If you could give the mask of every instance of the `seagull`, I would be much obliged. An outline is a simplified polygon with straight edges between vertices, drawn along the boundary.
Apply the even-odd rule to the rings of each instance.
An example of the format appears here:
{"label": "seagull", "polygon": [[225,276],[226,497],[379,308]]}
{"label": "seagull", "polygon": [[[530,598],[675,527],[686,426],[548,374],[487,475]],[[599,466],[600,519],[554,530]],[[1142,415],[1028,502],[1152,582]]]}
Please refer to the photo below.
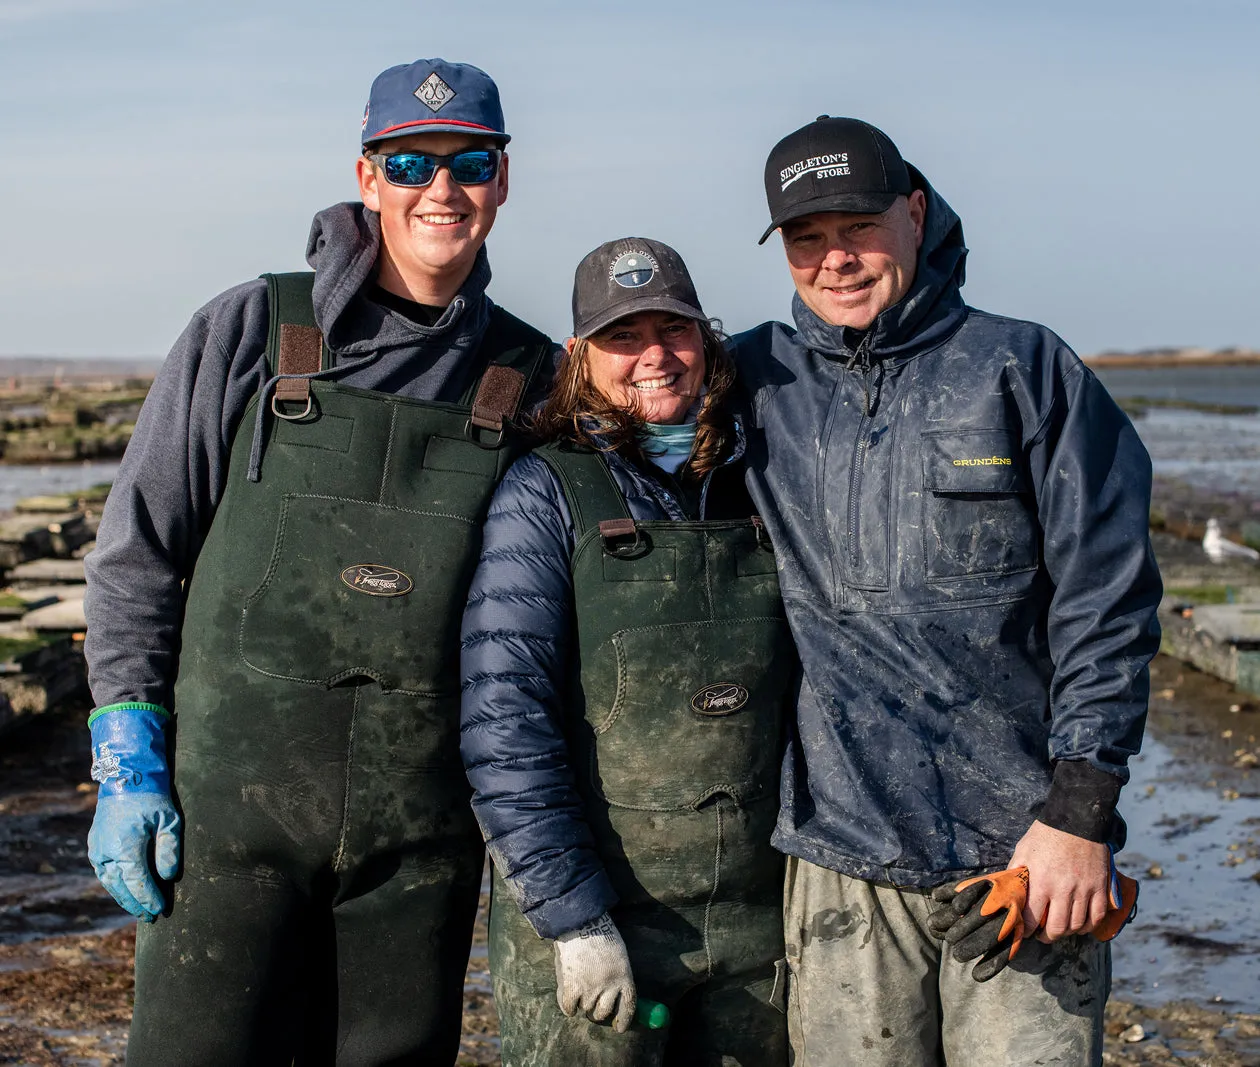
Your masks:
{"label": "seagull", "polygon": [[1206,530],[1202,542],[1203,551],[1213,563],[1220,563],[1232,558],[1260,561],[1260,552],[1250,547],[1223,538],[1218,520],[1210,517],[1207,521]]}

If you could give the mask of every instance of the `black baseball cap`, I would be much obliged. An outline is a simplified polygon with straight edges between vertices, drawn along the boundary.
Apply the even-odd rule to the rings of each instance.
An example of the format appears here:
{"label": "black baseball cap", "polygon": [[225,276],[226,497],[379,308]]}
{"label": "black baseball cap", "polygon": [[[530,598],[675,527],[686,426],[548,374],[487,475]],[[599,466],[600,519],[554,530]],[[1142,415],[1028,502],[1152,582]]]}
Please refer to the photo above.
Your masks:
{"label": "black baseball cap", "polygon": [[645,310],[664,311],[699,320],[706,319],[687,268],[678,253],[667,245],[647,238],[629,237],[605,243],[585,256],[576,268],[573,295],[573,335],[579,338],[588,338],[618,319]]}
{"label": "black baseball cap", "polygon": [[900,197],[913,191],[909,171],[894,143],[879,129],[861,120],[823,116],[783,138],[770,152],[765,168],[765,189],[772,222],[757,243],[762,243],[786,221],[819,212],[883,213]]}

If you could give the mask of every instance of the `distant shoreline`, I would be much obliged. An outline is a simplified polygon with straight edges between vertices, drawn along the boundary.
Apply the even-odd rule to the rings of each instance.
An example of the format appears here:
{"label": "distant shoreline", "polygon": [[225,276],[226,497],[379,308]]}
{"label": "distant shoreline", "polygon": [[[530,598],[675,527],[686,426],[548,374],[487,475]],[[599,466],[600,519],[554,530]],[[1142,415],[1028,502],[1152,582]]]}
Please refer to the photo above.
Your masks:
{"label": "distant shoreline", "polygon": [[1129,353],[1121,352],[1106,352],[1084,357],[1083,361],[1091,367],[1112,368],[1150,368],[1191,369],[1207,367],[1220,367],[1260,365],[1260,351],[1233,349],[1210,351],[1199,349],[1162,349]]}
{"label": "distant shoreline", "polygon": [[[60,379],[69,384],[88,379],[152,378],[160,368],[163,359],[140,357],[131,358],[7,356],[0,355],[0,384],[6,379],[23,379],[30,384]],[[1158,348],[1131,352],[1107,351],[1081,357],[1088,366],[1104,368],[1162,368],[1177,369],[1260,365],[1260,351],[1236,348],[1213,350],[1198,348]]]}

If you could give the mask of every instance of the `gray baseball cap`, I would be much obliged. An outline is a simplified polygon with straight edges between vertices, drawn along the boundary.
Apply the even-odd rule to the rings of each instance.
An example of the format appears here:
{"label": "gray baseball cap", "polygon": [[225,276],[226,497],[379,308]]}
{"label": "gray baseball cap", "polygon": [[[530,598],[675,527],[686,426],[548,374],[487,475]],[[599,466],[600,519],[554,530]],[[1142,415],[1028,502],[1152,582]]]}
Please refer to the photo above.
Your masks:
{"label": "gray baseball cap", "polygon": [[582,259],[575,273],[573,296],[573,335],[579,338],[588,338],[618,319],[645,310],[664,311],[699,320],[706,320],[688,270],[679,254],[666,244],[646,238],[628,237],[604,243]]}

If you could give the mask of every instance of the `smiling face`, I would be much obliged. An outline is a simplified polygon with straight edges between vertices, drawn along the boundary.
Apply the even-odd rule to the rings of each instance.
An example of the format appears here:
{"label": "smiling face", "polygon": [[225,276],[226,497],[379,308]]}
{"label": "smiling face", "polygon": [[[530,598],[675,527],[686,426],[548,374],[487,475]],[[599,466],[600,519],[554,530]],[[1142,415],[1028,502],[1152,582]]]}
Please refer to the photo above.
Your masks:
{"label": "smiling face", "polygon": [[[380,214],[382,239],[378,282],[387,290],[401,296],[444,307],[471,271],[475,258],[494,222],[498,207],[505,202],[508,190],[508,159],[504,155],[495,179],[479,185],[458,185],[445,167],[440,168],[429,185],[416,188],[391,185],[380,169],[364,156],[357,161],[357,173],[361,197],[366,207]],[[374,150],[386,155],[415,151],[447,156],[463,150],[498,146],[493,140],[462,134],[433,132],[391,139],[375,144]]]}
{"label": "smiling face", "polygon": [[901,197],[883,214],[817,213],[783,223],[781,233],[793,282],[805,305],[828,324],[863,330],[871,326],[878,314],[895,304],[907,293],[914,280],[918,251],[922,243],[926,205],[923,193],[917,189],[907,197]]}
{"label": "smiling face", "polygon": [[[585,356],[586,371],[591,384],[614,406],[634,412],[646,422],[661,424],[680,424],[700,393],[705,373],[703,338],[697,320],[662,311],[643,311],[617,320],[589,338]],[[576,340],[570,337],[568,344],[570,351]]]}

